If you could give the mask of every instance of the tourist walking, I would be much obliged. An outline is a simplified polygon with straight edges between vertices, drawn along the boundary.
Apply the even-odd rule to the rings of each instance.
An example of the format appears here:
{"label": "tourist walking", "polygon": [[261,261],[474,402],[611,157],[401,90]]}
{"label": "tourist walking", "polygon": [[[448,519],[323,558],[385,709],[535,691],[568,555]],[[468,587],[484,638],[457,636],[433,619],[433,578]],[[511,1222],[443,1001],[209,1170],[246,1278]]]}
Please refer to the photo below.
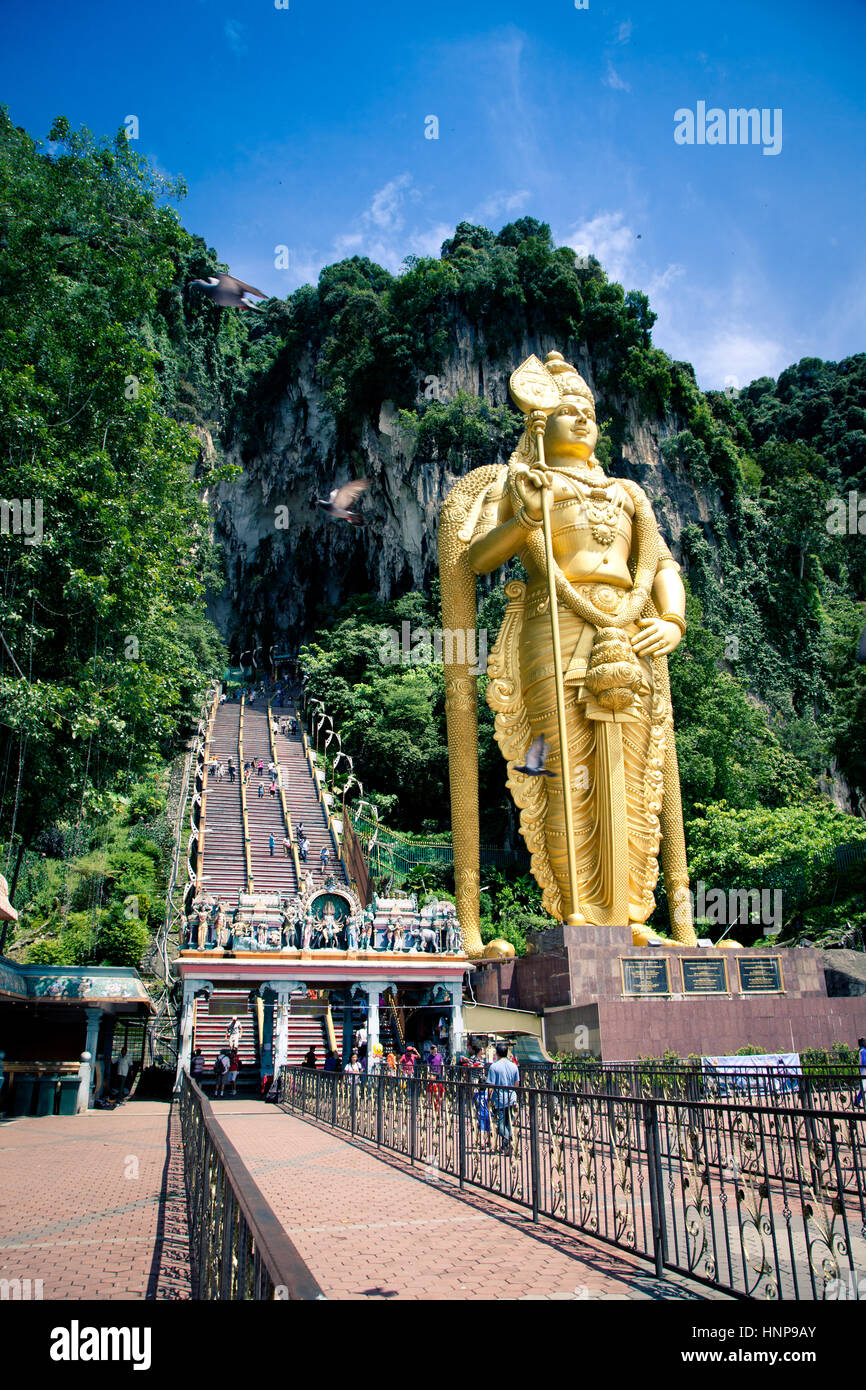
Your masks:
{"label": "tourist walking", "polygon": [[264,794],[264,786],[262,782],[259,782],[258,789],[258,798],[263,800]]}
{"label": "tourist walking", "polygon": [[229,1055],[229,1064],[226,1076],[226,1080],[231,1086],[231,1095],[237,1095],[237,1080],[240,1063],[240,1056],[237,1046],[231,1048]]}
{"label": "tourist walking", "polygon": [[194,1080],[200,1085],[205,1068],[205,1059],[201,1047],[195,1049],[191,1061],[191,1073]]}
{"label": "tourist walking", "polygon": [[349,1061],[344,1070],[344,1074],[348,1075],[353,1085],[357,1083],[358,1077],[364,1072],[363,1064],[359,1061],[358,1052],[353,1050]]}
{"label": "tourist walking", "polygon": [[342,1069],[341,1061],[337,1050],[331,1050],[328,1055],[324,1063],[323,1070],[327,1072],[339,1073]]}
{"label": "tourist walking", "polygon": [[216,1057],[213,1067],[213,1071],[215,1078],[215,1098],[223,1096],[226,1075],[229,1068],[229,1054],[224,1048]]}
{"label": "tourist walking", "polygon": [[860,1037],[858,1041],[859,1055],[860,1087],[855,1096],[853,1103],[855,1107],[860,1107],[863,1105],[864,1093],[864,1085],[866,1085],[866,1038]]}
{"label": "tourist walking", "polygon": [[291,850],[291,840],[288,834],[283,839],[284,857],[289,859]]}
{"label": "tourist walking", "polygon": [[327,845],[324,845],[321,850],[320,855],[320,869],[323,874],[326,870],[330,856]]}
{"label": "tourist walking", "polygon": [[482,1075],[478,1081],[478,1086],[473,1098],[476,1122],[479,1133],[479,1140],[481,1148],[489,1148],[491,1144],[491,1121],[487,1083]]}
{"label": "tourist walking", "polygon": [[414,1077],[416,1068],[416,1061],[420,1059],[417,1051],[411,1044],[407,1044],[401,1057],[399,1064],[401,1073],[404,1078]]}
{"label": "tourist walking", "polygon": [[317,1069],[317,1064],[316,1060],[315,1047],[311,1046],[305,1055],[301,1064],[302,1067],[308,1069]]}
{"label": "tourist walking", "polygon": [[302,862],[306,864],[308,856],[309,844],[308,838],[304,837],[300,839],[299,846],[299,852]]}
{"label": "tourist walking", "polygon": [[276,783],[272,780],[269,787],[269,793],[271,797],[275,797],[276,793]]}
{"label": "tourist walking", "polygon": [[226,1031],[226,1040],[229,1049],[236,1048],[240,1046],[242,1035],[242,1026],[239,1020],[238,1016],[233,1016]]}
{"label": "tourist walking", "polygon": [[118,1059],[116,1066],[120,1099],[123,1100],[126,1092],[128,1079],[132,1065],[132,1059],[129,1055],[127,1047],[124,1046]]}
{"label": "tourist walking", "polygon": [[269,836],[269,848],[270,856],[273,857],[275,848],[275,838],[272,832]]}
{"label": "tourist walking", "polygon": [[493,1108],[496,1118],[501,1150],[506,1153],[510,1152],[513,1140],[512,1113],[517,1105],[517,1096],[513,1087],[519,1083],[519,1069],[516,1063],[508,1058],[508,1045],[500,1042],[496,1046],[496,1060],[488,1067],[487,1080],[489,1085],[494,1088],[492,1092]]}

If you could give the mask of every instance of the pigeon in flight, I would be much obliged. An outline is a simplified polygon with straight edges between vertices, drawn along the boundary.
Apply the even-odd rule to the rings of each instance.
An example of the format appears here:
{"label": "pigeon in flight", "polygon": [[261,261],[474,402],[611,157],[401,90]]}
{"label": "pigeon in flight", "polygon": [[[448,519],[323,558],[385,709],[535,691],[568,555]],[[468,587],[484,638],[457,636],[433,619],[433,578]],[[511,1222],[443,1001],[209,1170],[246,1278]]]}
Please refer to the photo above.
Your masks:
{"label": "pigeon in flight", "polygon": [[550,751],[550,744],[540,735],[532,741],[525,756],[525,765],[516,767],[515,770],[529,776],[545,776],[552,777],[556,775],[544,766]]}
{"label": "pigeon in flight", "polygon": [[317,502],[332,518],[345,520],[356,526],[364,526],[366,522],[359,512],[352,511],[351,506],[370,486],[370,479],[363,478],[351,481],[331,491],[328,500],[317,498]]}
{"label": "pigeon in flight", "polygon": [[264,298],[268,297],[262,291],[228,274],[222,273],[204,279],[198,279],[191,282],[189,289],[197,288],[210,297],[213,302],[220,307],[232,307],[261,311],[259,306],[250,303],[244,296],[248,294]]}
{"label": "pigeon in flight", "polygon": [[865,626],[860,635],[857,651],[857,659],[859,663],[866,663],[866,628]]}

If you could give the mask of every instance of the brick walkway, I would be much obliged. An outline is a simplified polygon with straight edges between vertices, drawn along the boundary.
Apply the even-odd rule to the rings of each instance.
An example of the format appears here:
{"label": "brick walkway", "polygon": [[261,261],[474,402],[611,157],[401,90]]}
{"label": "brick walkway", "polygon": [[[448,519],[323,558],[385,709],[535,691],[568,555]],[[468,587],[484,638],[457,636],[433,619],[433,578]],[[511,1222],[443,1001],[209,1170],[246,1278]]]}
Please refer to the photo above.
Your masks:
{"label": "brick walkway", "polygon": [[177,1123],[166,1102],[131,1101],[113,1111],[99,1111],[76,1117],[24,1118],[0,1123],[0,1278],[43,1280],[43,1299],[185,1299],[190,1297],[186,1220]]}
{"label": "brick walkway", "polygon": [[525,1210],[476,1190],[460,1190],[448,1177],[433,1182],[398,1156],[338,1137],[325,1129],[256,1102],[237,1100],[215,1105],[216,1116],[278,1214],[286,1230],[329,1299],[484,1299],[701,1299],[726,1297],[675,1275],[656,1281],[647,1263],[582,1236],[553,1221],[543,1220],[534,1226]]}

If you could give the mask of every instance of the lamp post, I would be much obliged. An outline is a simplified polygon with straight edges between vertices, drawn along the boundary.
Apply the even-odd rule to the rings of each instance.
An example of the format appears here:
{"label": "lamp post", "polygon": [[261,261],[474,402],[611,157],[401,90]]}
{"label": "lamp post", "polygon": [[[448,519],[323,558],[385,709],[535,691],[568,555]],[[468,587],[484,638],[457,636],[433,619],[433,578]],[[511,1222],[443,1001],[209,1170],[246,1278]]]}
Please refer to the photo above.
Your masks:
{"label": "lamp post", "polygon": [[328,775],[327,750],[332,739],[336,739],[338,746],[338,752],[332,764],[332,778],[334,774],[336,766],[336,761],[342,751],[341,744],[341,737],[338,731],[334,730],[332,722],[331,728],[325,739],[324,747],[325,767],[325,782],[327,787]]}
{"label": "lamp post", "polygon": [[345,828],[345,805],[347,792],[353,784],[358,787],[362,798],[363,796],[363,786],[359,779],[354,775],[352,757],[342,752],[338,755],[334,762],[334,770],[336,769],[337,761],[341,758],[345,760],[349,765],[349,776],[342,790],[342,821]]}
{"label": "lamp post", "polygon": [[324,723],[327,721],[333,730],[333,719],[325,712],[323,707],[316,723],[316,753],[318,759],[318,746],[319,734]]}
{"label": "lamp post", "polygon": [[314,716],[312,712],[314,709],[318,708],[320,717],[324,712],[324,706],[323,701],[316,699],[310,700],[310,710],[311,732],[314,720]]}

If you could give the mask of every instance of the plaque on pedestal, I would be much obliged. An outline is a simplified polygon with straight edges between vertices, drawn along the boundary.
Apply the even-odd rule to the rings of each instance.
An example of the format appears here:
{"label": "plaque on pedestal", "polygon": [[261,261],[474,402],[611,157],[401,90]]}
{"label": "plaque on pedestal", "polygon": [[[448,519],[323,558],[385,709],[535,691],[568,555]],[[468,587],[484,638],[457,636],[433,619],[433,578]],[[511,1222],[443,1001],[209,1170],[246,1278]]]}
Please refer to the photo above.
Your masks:
{"label": "plaque on pedestal", "polygon": [[784,989],[780,957],[737,957],[739,975],[740,989],[742,993],[781,993]]}
{"label": "plaque on pedestal", "polygon": [[623,994],[633,996],[670,995],[669,965],[666,957],[620,957]]}
{"label": "plaque on pedestal", "polygon": [[727,970],[727,962],[722,958],[692,957],[680,957],[684,994],[727,994],[729,990]]}

